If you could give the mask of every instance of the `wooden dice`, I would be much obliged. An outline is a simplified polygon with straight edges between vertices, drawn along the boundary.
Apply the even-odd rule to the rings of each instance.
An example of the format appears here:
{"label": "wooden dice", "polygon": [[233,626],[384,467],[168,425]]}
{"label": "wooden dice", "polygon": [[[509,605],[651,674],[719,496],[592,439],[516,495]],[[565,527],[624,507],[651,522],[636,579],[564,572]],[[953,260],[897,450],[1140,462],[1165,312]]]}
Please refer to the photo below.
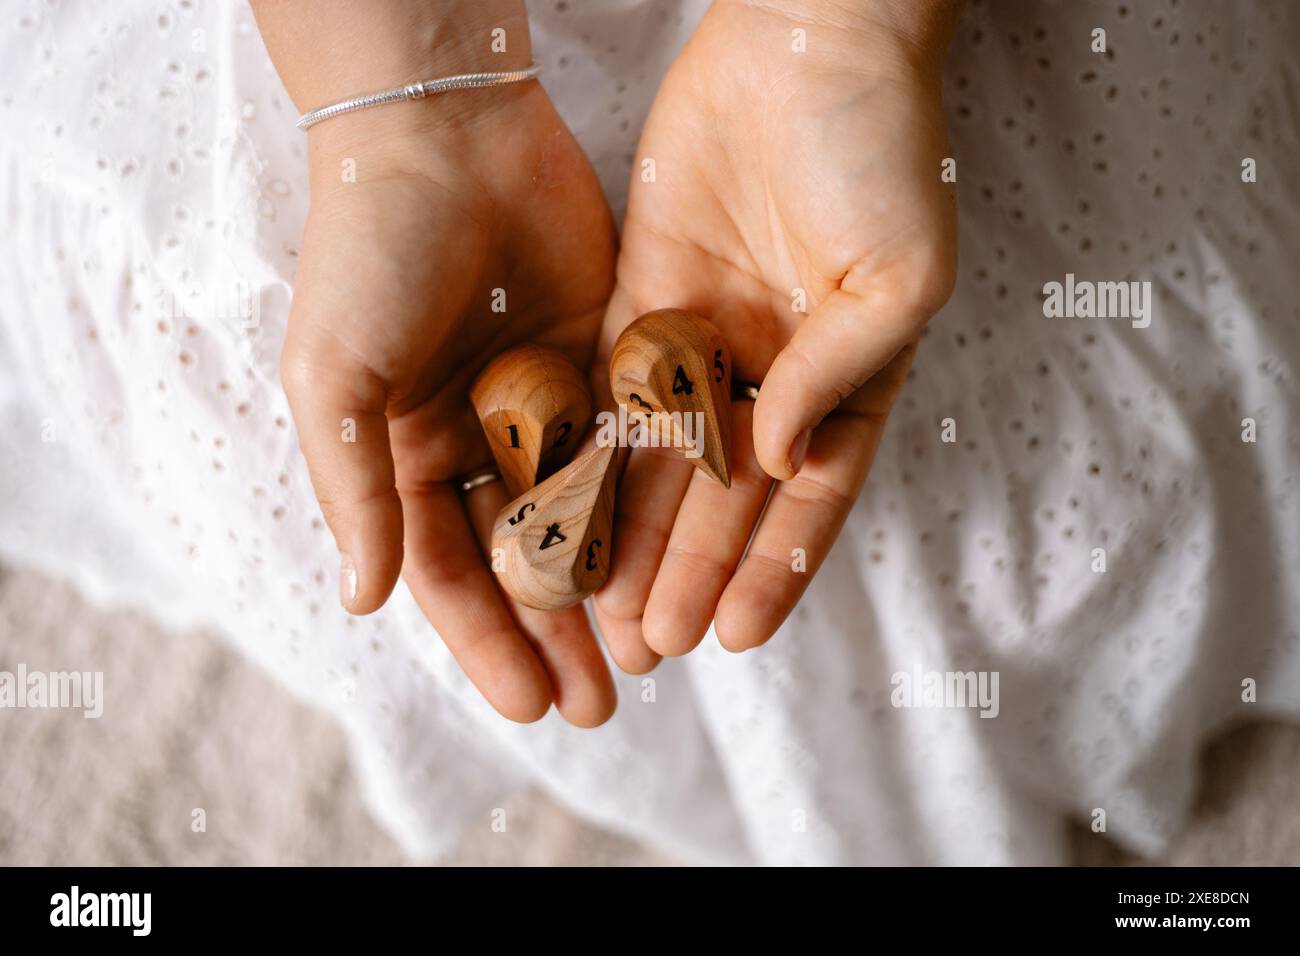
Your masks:
{"label": "wooden dice", "polygon": [[628,409],[629,414],[643,413],[668,424],[674,447],[680,448],[695,465],[725,486],[730,487],[730,435],[731,363],[729,349],[717,328],[702,317],[681,309],[662,309],[645,314],[628,326],[616,341],[610,360],[610,383],[614,398]]}
{"label": "wooden dice", "polygon": [[470,396],[509,494],[515,498],[549,476],[572,455],[592,419],[592,401],[585,377],[560,352],[544,346],[526,345],[502,353],[485,368],[471,388]]}
{"label": "wooden dice", "polygon": [[543,610],[566,608],[585,599],[604,583],[609,568],[617,452],[614,447],[598,447],[583,455],[511,503],[498,514],[492,537],[493,559],[503,588],[520,604]]}
{"label": "wooden dice", "polygon": [[[502,589],[521,605],[544,610],[564,609],[582,601],[606,581],[611,559],[613,508],[619,456],[617,447],[597,447],[566,464],[592,419],[592,401],[584,377],[558,351],[531,345],[512,349],[491,362],[474,383],[469,393],[512,501],[496,516],[491,539],[492,563]],[[665,443],[678,448],[707,474],[729,487],[731,356],[722,335],[710,322],[685,310],[665,309],[645,314],[630,325],[617,340],[609,363],[613,396]]]}

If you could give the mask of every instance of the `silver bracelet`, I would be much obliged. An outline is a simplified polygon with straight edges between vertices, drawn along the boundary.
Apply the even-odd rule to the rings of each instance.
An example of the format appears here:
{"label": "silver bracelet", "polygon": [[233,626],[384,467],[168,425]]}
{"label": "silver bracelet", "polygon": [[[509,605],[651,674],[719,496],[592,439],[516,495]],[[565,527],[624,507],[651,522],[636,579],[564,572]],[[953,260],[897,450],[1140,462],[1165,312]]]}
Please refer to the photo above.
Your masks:
{"label": "silver bracelet", "polygon": [[297,128],[305,130],[322,121],[343,114],[399,101],[418,99],[430,95],[461,89],[489,87],[517,83],[537,78],[543,68],[535,61],[528,68],[521,70],[471,73],[420,82],[342,101],[304,114],[298,122]]}

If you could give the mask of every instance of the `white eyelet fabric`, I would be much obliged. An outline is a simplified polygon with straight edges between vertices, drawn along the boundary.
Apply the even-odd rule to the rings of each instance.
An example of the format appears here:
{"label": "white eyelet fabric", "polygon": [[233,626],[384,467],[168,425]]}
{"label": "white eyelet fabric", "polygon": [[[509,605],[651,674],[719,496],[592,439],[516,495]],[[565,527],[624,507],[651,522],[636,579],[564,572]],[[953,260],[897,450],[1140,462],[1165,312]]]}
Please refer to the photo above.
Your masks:
{"label": "white eyelet fabric", "polygon": [[[412,854],[434,857],[521,787],[539,784],[582,816],[690,861],[784,863],[1059,863],[1068,860],[1063,821],[1105,810],[1108,835],[1152,855],[1181,827],[1196,786],[1199,745],[1230,722],[1300,715],[1300,351],[1297,13],[1291,2],[972,3],[960,29],[944,78],[961,212],[961,272],[953,300],[930,325],[868,483],[835,549],[793,617],[765,649],[733,657],[713,641],[655,671],[652,703],[638,677],[619,676],[620,713],[599,731],[574,730],[553,713],[536,726],[509,725],[479,698],[401,585],[381,613],[354,620],[337,607],[337,555],[312,494],[276,369],[307,205],[305,141],[245,4],[170,0],[142,4],[17,2],[3,12],[0,166],[0,555],[67,577],[100,602],[142,604],[171,625],[208,625],[346,728],[372,810]],[[532,2],[534,51],[547,88],[591,156],[616,209],[622,209],[639,130],[660,78],[706,7],[701,1]],[[1042,288],[1065,278],[1149,281],[1156,300],[1149,328],[1109,319],[1045,319]],[[892,674],[913,671],[998,671],[999,712],[892,707]],[[105,733],[115,707],[112,661],[105,661]],[[1093,28],[1106,28],[1109,54],[1089,50]],[[1242,182],[1242,159],[1255,160],[1257,182]],[[1257,702],[1242,702],[1245,679],[1257,683]],[[238,292],[261,289],[255,312]]]}

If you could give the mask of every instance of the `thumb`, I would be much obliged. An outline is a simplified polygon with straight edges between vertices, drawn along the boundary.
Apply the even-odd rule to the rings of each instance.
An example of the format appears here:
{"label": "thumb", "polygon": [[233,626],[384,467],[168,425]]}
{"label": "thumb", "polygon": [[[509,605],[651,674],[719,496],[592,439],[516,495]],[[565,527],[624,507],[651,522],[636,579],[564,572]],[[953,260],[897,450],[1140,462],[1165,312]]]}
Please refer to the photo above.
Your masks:
{"label": "thumb", "polygon": [[777,355],[762,382],[754,411],[754,440],[758,462],[776,480],[790,480],[800,469],[815,427],[905,347],[951,292],[951,281],[917,284],[903,290],[892,281],[898,270],[889,270],[892,275],[876,275],[868,282],[857,282],[853,272],[801,323],[785,347]]}
{"label": "thumb", "polygon": [[395,473],[386,417],[387,389],[377,375],[361,366],[355,358],[331,346],[307,348],[293,335],[293,324],[281,358],[281,378],[292,412],[317,499],[340,552],[339,600],[353,614],[368,614],[383,605],[397,581],[402,561],[403,520],[401,502],[395,487]]}

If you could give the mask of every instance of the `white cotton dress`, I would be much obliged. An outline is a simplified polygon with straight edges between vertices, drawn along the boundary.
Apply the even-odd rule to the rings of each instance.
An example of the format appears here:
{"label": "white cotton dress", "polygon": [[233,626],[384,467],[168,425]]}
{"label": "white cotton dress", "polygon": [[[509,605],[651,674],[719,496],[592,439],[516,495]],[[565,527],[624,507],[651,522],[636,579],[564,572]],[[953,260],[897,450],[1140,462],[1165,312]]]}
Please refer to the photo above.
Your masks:
{"label": "white cotton dress", "polygon": [[[244,3],[191,0],[62,4],[20,0],[3,11],[0,68],[0,555],[70,577],[99,600],[143,604],[173,624],[206,623],[346,728],[373,813],[412,853],[433,859],[518,789],[537,784],[579,814],[691,862],[1056,864],[1068,860],[1066,819],[1105,819],[1107,833],[1136,851],[1155,855],[1185,821],[1203,741],[1230,722],[1300,715],[1300,314],[1296,292],[1300,239],[1298,7],[1289,2],[974,3],[967,12],[945,73],[961,212],[958,291],[930,326],[870,479],[832,555],[785,627],[764,649],[733,657],[713,640],[654,671],[654,694],[620,674],[620,712],[598,731],[574,730],[553,713],[535,726],[510,725],[479,698],[401,584],[381,613],[353,620],[337,607],[336,552],[313,497],[276,370],[308,199],[303,136]],[[532,4],[534,43],[546,86],[592,158],[617,212],[623,206],[639,128],[663,73],[705,9],[702,0],[548,0]],[[1081,279],[1150,281],[1155,301],[1149,328],[1114,319],[1044,318],[1042,287],[1070,273]],[[893,707],[895,673],[997,671],[998,716],[971,709]],[[261,291],[257,307],[211,293],[240,283]],[[107,667],[105,725],[120,708]],[[1107,30],[1108,54],[1090,49],[1096,27]]]}

